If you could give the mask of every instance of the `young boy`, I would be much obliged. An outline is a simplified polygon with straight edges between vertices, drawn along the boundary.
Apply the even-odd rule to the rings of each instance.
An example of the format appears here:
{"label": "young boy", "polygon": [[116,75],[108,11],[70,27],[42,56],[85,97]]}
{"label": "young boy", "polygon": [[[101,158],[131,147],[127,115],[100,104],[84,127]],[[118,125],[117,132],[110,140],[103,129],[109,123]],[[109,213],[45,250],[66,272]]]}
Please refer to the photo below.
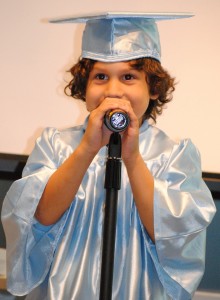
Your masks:
{"label": "young boy", "polygon": [[190,300],[200,281],[204,271],[205,244],[206,228],[211,221],[215,211],[211,195],[201,177],[200,157],[197,150],[190,140],[182,140],[177,144],[147,121],[151,118],[156,120],[157,115],[161,113],[164,105],[171,100],[174,89],[174,80],[163,68],[160,63],[160,43],[155,18],[170,18],[170,16],[140,14],[127,16],[115,14],[88,19],[83,36],[82,57],[71,70],[73,78],[66,89],[73,97],[85,100],[89,116],[83,125],[60,131],[54,128],[47,128],[38,140],[23,172],[23,178],[14,183],[5,198],[2,214],[7,243],[8,290],[15,295],[29,294],[26,299],[49,299],[53,300],[86,299],[95,300],[99,299],[104,201],[105,197],[104,180],[107,145],[112,132],[104,125],[104,117],[108,111],[121,110],[129,116],[130,122],[128,128],[122,132],[122,180],[118,198],[118,206],[112,300],[173,299]]}

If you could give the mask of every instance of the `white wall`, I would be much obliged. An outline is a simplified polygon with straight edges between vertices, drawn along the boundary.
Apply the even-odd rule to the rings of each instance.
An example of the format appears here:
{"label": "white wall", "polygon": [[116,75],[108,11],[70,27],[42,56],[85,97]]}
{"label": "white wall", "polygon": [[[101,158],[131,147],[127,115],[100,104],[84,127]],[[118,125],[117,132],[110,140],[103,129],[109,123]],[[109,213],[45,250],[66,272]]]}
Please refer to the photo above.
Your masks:
{"label": "white wall", "polygon": [[86,112],[81,102],[72,100],[63,94],[64,81],[67,77],[66,71],[77,59],[80,54],[81,35],[84,25],[64,24],[50,24],[43,22],[44,18],[64,16],[101,11],[189,12],[195,13],[195,17],[191,19],[161,22],[158,24],[161,36],[162,52],[162,64],[177,78],[178,82],[173,102],[169,104],[168,108],[158,120],[158,126],[165,130],[173,139],[190,137],[200,150],[203,164],[203,171],[220,172],[220,162],[219,119],[220,103],[218,75],[220,67],[220,43],[219,39],[220,17],[220,0],[187,0],[183,1],[171,0],[142,0],[128,1],[86,0],[81,1],[71,0],[18,0],[0,0],[0,85],[1,116],[0,137],[0,152],[20,154],[29,154],[34,145],[34,141],[44,127],[53,126],[61,128],[81,123],[85,116]]}

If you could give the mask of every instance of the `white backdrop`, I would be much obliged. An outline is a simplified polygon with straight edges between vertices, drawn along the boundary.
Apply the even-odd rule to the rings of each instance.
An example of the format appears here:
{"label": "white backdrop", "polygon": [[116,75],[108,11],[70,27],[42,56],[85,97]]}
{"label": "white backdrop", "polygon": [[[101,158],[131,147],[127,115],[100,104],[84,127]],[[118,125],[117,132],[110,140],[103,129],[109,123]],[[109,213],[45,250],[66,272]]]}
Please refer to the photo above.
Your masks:
{"label": "white backdrop", "polygon": [[200,150],[202,157],[202,163],[203,171],[220,173],[220,164],[219,117],[220,103],[218,75],[220,68],[220,42],[219,38],[220,18],[220,0],[187,0],[183,1],[171,0],[142,0],[128,1],[86,0],[81,1],[71,0],[18,0],[0,0],[0,85],[1,116],[0,137],[0,153],[29,154],[33,147],[35,140],[45,126],[54,126],[61,128],[81,123],[86,114],[83,104],[64,95],[63,88],[67,79],[67,70],[79,58],[83,25],[65,24],[51,24],[44,22],[45,18],[65,16],[76,14],[104,11],[186,12],[193,12],[195,17],[183,20],[165,21],[158,23],[161,38],[162,50],[162,64],[178,81],[173,101],[169,104],[162,117],[159,117],[157,125],[175,139],[190,137]]}

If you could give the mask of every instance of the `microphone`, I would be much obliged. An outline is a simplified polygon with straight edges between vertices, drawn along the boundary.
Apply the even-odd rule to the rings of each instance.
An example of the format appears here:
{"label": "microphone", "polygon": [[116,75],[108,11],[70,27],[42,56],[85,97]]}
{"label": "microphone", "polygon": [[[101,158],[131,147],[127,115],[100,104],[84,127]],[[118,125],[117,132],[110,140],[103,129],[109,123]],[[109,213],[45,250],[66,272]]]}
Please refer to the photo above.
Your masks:
{"label": "microphone", "polygon": [[130,121],[129,117],[124,111],[120,110],[112,110],[114,111],[109,111],[105,114],[104,119],[104,123],[108,129],[112,131],[113,132],[120,132],[124,130],[128,127]]}

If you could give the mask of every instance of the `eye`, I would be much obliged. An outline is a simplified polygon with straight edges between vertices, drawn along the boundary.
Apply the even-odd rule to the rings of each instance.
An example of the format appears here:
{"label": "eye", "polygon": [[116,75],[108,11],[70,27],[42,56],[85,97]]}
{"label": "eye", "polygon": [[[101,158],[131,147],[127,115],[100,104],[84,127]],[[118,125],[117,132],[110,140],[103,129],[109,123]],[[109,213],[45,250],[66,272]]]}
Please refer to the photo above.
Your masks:
{"label": "eye", "polygon": [[106,74],[102,73],[99,73],[95,75],[95,78],[99,80],[106,80],[108,78]]}
{"label": "eye", "polygon": [[126,74],[122,77],[124,77],[124,80],[127,80],[125,81],[130,80],[134,79],[134,75],[133,75],[129,73],[130,74]]}

